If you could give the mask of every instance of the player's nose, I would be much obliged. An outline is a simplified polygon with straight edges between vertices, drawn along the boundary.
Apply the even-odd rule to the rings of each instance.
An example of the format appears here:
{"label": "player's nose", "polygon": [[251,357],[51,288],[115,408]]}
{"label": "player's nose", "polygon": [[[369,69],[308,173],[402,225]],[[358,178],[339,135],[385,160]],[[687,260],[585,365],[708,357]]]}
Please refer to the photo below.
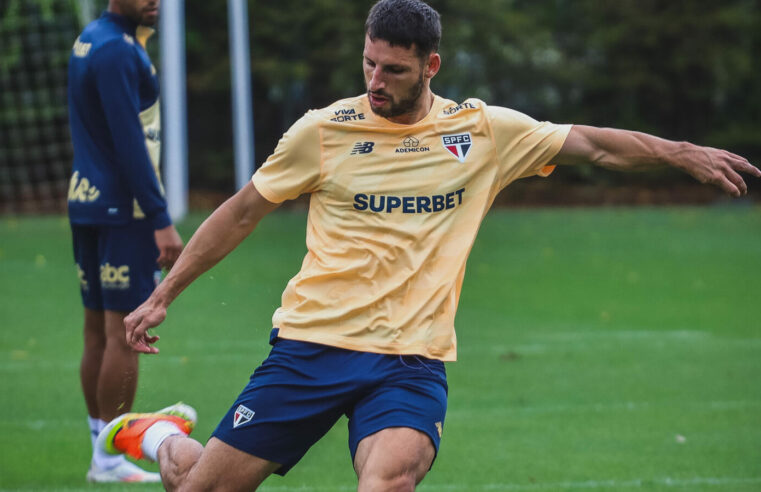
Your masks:
{"label": "player's nose", "polygon": [[382,72],[378,66],[370,73],[370,77],[368,83],[368,89],[371,91],[376,91],[385,88],[385,82],[382,77]]}

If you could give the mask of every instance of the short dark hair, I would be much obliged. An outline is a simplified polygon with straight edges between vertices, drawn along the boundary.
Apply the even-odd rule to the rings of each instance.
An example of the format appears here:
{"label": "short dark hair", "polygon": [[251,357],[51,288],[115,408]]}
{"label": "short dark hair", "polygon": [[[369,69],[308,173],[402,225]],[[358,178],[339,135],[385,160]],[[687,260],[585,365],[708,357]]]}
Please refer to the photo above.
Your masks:
{"label": "short dark hair", "polygon": [[422,1],[418,0],[380,0],[370,10],[365,26],[365,31],[371,40],[381,39],[386,41],[393,46],[402,46],[409,49],[414,43],[419,56],[423,57],[438,50],[441,37],[441,28],[440,17],[437,11]]}

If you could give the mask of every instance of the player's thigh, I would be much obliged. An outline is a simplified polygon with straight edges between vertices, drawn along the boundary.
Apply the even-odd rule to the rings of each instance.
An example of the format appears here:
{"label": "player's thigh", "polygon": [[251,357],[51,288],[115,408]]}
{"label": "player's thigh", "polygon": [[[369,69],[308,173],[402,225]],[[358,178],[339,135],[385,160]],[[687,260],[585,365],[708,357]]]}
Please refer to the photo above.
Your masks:
{"label": "player's thigh", "polygon": [[96,310],[85,307],[84,310],[84,336],[86,345],[89,343],[98,346],[105,344],[105,318],[103,310]]}
{"label": "player's thigh", "polygon": [[104,309],[113,311],[130,312],[147,299],[161,280],[161,271],[156,261],[159,253],[155,243],[154,233],[150,224],[144,221],[134,221],[122,226],[102,227],[99,242],[100,273],[99,277]]}
{"label": "player's thigh", "polygon": [[429,436],[425,433],[415,429],[402,427],[384,429],[364,438],[358,445],[354,464],[356,472],[359,478],[359,490],[404,490],[413,487],[423,479],[431,466],[436,454],[435,448]]}
{"label": "player's thigh", "polygon": [[194,491],[249,491],[254,490],[271,474],[281,465],[257,457],[237,449],[213,437],[207,443],[198,461],[188,475],[186,483],[181,486],[181,490]]}
{"label": "player's thigh", "polygon": [[388,366],[381,371],[383,377],[349,412],[349,443],[357,473],[360,478],[360,490],[411,490],[425,475],[431,467],[440,443],[446,411],[447,393],[446,373],[443,363],[417,356],[396,356],[385,359]]}

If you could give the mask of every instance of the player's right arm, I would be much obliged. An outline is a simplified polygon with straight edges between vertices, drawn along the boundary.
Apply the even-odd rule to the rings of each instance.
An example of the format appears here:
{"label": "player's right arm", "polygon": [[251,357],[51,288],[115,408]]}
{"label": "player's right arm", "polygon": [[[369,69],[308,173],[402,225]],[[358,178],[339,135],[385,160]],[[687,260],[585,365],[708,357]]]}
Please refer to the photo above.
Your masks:
{"label": "player's right arm", "polygon": [[117,39],[104,45],[94,56],[92,63],[95,85],[99,94],[99,100],[108,124],[115,153],[114,165],[123,181],[137,201],[149,221],[153,224],[155,241],[160,254],[156,262],[163,268],[171,268],[183,248],[182,240],[171,222],[167,209],[167,205],[147,150],[143,128],[139,118],[140,110],[138,63],[134,45],[123,39]]}
{"label": "player's right arm", "polygon": [[253,183],[249,182],[246,186],[225,202],[206,219],[191,238],[172,269],[147,300],[125,318],[126,337],[129,345],[136,351],[146,353],[158,353],[158,349],[153,345],[160,337],[148,334],[149,329],[159,325],[166,318],[166,310],[172,301],[191,283],[200,275],[211,268],[235,248],[251,233],[262,218],[279,206],[267,200],[259,193]]}

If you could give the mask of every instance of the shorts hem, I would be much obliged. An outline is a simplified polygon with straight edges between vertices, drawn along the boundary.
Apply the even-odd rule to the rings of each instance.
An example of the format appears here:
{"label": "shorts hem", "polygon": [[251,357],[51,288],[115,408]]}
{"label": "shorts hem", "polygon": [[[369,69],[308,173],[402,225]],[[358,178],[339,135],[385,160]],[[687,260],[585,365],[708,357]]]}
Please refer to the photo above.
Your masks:
{"label": "shorts hem", "polygon": [[435,453],[431,464],[431,468],[438,454],[440,443],[440,441],[437,443],[430,431],[418,425],[400,424],[381,425],[366,432],[363,432],[356,441],[356,445],[350,448],[352,463],[354,463],[355,456],[360,442],[365,438],[370,436],[385,429],[394,428],[410,428],[424,433],[430,440],[434,448]]}
{"label": "shorts hem", "polygon": [[83,307],[90,310],[95,311],[103,311],[104,309],[102,305],[95,302],[82,300],[82,303]]}
{"label": "shorts hem", "polygon": [[83,307],[95,311],[105,311],[124,312],[128,313],[133,311],[142,304],[143,301],[139,303],[133,304],[128,305],[128,307],[122,306],[104,305],[104,304],[97,305],[97,303],[91,302],[83,302]]}

